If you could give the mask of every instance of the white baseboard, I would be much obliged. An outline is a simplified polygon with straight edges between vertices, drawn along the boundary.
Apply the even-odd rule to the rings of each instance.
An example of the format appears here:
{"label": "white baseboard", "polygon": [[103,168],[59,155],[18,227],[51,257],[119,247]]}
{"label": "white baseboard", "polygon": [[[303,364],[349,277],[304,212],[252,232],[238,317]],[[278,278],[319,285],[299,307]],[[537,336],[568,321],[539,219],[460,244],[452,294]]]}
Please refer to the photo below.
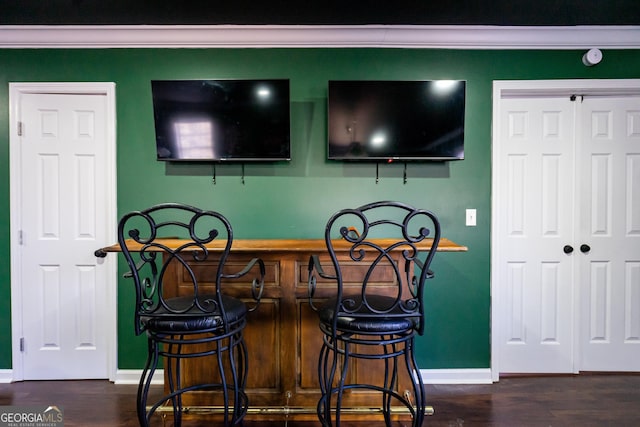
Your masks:
{"label": "white baseboard", "polygon": [[[493,384],[491,372],[490,368],[481,368],[479,369],[424,369],[420,371],[425,384]],[[142,370],[125,370],[121,369],[116,371],[114,384],[138,384]],[[0,369],[0,383],[9,383],[13,382],[13,369]],[[163,370],[156,370],[152,384],[164,384],[164,374]]]}
{"label": "white baseboard", "polygon": [[[128,385],[133,384],[137,385],[139,382],[142,374],[142,370],[122,370],[120,369],[116,371],[115,379],[113,382],[117,385]],[[161,368],[155,371],[152,383],[153,384],[161,385],[164,384],[164,372]]]}
{"label": "white baseboard", "polygon": [[491,368],[469,368],[467,369],[426,369],[420,370],[423,380],[425,384],[493,384]]}
{"label": "white baseboard", "polygon": [[[138,384],[143,370],[117,370],[113,382],[116,384]],[[14,382],[13,369],[0,369],[0,383],[10,383]],[[158,384],[162,385],[164,382],[164,371],[160,369],[155,372],[152,384]]]}
{"label": "white baseboard", "polygon": [[0,383],[9,383],[13,382],[13,370],[11,369],[0,369]]}

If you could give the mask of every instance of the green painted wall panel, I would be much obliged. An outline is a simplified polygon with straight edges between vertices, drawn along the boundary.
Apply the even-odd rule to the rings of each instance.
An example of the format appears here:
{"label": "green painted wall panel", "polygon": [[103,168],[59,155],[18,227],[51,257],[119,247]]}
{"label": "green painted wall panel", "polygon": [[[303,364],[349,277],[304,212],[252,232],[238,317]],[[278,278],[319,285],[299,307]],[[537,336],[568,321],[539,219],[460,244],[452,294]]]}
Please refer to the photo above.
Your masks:
{"label": "green painted wall panel", "polygon": [[[490,366],[490,277],[491,117],[493,80],[531,79],[640,78],[640,57],[637,50],[606,50],[601,65],[586,68],[581,62],[582,51],[499,50],[347,49],[54,49],[0,50],[0,174],[0,233],[0,369],[10,369],[11,363],[9,212],[9,82],[62,81],[107,81],[116,83],[117,119],[118,215],[159,202],[177,201],[220,210],[233,222],[237,238],[297,238],[320,237],[327,217],[339,208],[382,199],[397,199],[435,210],[442,222],[444,236],[470,247],[467,253],[439,254],[433,264],[437,275],[427,291],[429,328],[418,344],[418,361],[422,368],[485,368]],[[190,164],[168,164],[155,161],[155,153],[150,80],[191,78],[287,78],[291,79],[292,162],[263,165],[246,164],[244,185],[238,165],[221,165],[216,168],[217,184],[212,184],[212,165]],[[375,165],[332,162],[326,161],[326,93],[327,79],[447,79],[467,79],[466,160],[447,163],[420,163],[408,165],[408,182],[404,185],[402,164],[381,165],[379,182],[375,183]],[[144,338],[132,336],[132,290],[126,281],[119,284],[118,329],[119,369],[141,368],[145,351]],[[464,209],[471,207],[478,209],[478,227],[464,227]]]}

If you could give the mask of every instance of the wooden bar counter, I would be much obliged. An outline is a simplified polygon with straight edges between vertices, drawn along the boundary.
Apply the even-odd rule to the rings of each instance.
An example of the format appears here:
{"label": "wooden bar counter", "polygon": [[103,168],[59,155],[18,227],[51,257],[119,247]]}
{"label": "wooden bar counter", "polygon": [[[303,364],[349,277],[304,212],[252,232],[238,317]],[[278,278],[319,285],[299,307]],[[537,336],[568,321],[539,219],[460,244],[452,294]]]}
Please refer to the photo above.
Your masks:
{"label": "wooden bar counter", "polygon": [[[266,268],[264,295],[259,309],[250,314],[245,334],[249,355],[249,374],[247,382],[247,391],[250,401],[250,409],[246,419],[275,420],[317,420],[316,407],[319,396],[317,365],[322,340],[317,317],[308,304],[307,283],[307,268],[310,255],[320,254],[324,270],[331,274],[333,268],[326,253],[324,239],[285,239],[245,240],[234,240],[230,257],[226,266],[229,272],[240,270],[250,258],[259,257],[264,261]],[[351,416],[359,420],[380,418],[381,399],[379,395],[366,392],[350,392],[345,399],[343,414],[345,421]],[[192,414],[215,412],[220,398],[213,392],[201,392],[185,401]],[[355,361],[350,370],[353,379],[377,382],[381,370],[366,364],[373,361]],[[183,366],[186,381],[208,375],[207,362],[203,360],[186,360]],[[172,289],[176,296],[191,290],[191,285],[181,286],[180,271],[176,268],[170,272],[173,278],[169,283],[165,278],[165,288]],[[246,278],[244,283],[225,282],[223,292],[243,298],[250,298]],[[344,282],[358,288],[363,267],[353,262],[353,269],[348,266],[343,272]],[[442,237],[438,248],[439,252],[462,252],[468,249]],[[381,271],[375,281],[382,291],[393,275]],[[325,282],[327,290],[323,292],[323,281],[318,277],[317,296],[329,295],[332,288],[331,282]],[[121,252],[118,244],[96,250],[96,256],[104,256],[110,252]],[[196,271],[206,290],[207,265],[199,264]],[[336,249],[339,257],[346,259],[348,244],[336,241]],[[407,385],[410,379],[403,376],[397,386],[400,393],[410,389]],[[186,241],[178,239],[165,239],[165,245],[176,247]],[[215,250],[220,248],[213,242],[209,249]],[[430,247],[430,241],[420,247],[426,249]],[[379,239],[380,246],[385,246],[385,239]]]}

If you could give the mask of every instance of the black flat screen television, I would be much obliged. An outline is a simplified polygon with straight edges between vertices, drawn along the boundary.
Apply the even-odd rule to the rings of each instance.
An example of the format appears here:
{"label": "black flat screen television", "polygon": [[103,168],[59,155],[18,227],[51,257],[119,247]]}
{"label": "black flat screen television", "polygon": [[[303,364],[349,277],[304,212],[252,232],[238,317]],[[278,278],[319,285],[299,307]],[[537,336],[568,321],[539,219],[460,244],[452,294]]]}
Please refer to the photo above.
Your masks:
{"label": "black flat screen television", "polygon": [[209,161],[213,162],[232,161],[244,162],[255,161],[273,161],[290,160],[290,112],[289,79],[264,79],[260,80],[155,80],[151,82],[156,137],[157,159],[163,161]]}
{"label": "black flat screen television", "polygon": [[328,81],[328,158],[333,160],[376,161],[460,160],[464,158],[464,135],[466,82],[458,80],[406,81]]}

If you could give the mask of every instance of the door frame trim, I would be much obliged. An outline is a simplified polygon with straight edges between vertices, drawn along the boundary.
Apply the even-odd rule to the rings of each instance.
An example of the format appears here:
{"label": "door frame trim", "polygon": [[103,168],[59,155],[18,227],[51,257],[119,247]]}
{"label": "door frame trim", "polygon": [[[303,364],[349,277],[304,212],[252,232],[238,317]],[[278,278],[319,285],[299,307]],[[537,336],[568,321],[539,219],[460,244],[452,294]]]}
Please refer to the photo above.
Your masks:
{"label": "door frame trim", "polygon": [[[573,94],[597,96],[611,96],[640,95],[640,79],[569,79],[567,80],[497,80],[493,81],[492,102],[492,151],[491,155],[492,167],[491,190],[492,195],[491,208],[491,278],[490,283],[491,301],[491,375],[494,382],[499,380],[500,365],[499,354],[499,342],[503,335],[502,326],[506,323],[500,316],[501,312],[500,307],[503,291],[494,274],[499,268],[501,245],[499,237],[495,231],[502,220],[499,216],[499,201],[502,196],[499,192],[499,186],[495,177],[501,176],[500,172],[503,166],[500,162],[499,149],[500,142],[498,130],[501,125],[500,121],[501,99],[525,96],[569,96]],[[574,288],[574,306],[576,306],[574,328],[578,328],[580,324],[579,319],[580,314],[579,307],[580,296],[578,288]],[[575,363],[579,355],[579,331],[574,330],[574,370],[579,368]]]}
{"label": "door frame trim", "polygon": [[[116,240],[117,209],[116,164],[116,121],[115,82],[75,82],[67,83],[60,82],[40,83],[9,83],[9,97],[10,109],[9,113],[10,135],[9,139],[10,207],[11,300],[12,362],[12,381],[20,381],[24,379],[24,374],[19,339],[23,332],[21,282],[21,255],[19,237],[21,226],[20,208],[21,204],[20,181],[21,166],[20,139],[18,132],[18,123],[21,119],[20,105],[23,94],[81,94],[106,96],[106,139],[107,146],[106,168],[106,201],[107,209],[106,216],[108,224],[107,241],[103,244],[108,245]],[[97,259],[97,263],[103,269],[108,286],[106,299],[107,357],[109,380],[113,381],[116,377],[117,363],[117,268],[116,259],[111,257]]]}

